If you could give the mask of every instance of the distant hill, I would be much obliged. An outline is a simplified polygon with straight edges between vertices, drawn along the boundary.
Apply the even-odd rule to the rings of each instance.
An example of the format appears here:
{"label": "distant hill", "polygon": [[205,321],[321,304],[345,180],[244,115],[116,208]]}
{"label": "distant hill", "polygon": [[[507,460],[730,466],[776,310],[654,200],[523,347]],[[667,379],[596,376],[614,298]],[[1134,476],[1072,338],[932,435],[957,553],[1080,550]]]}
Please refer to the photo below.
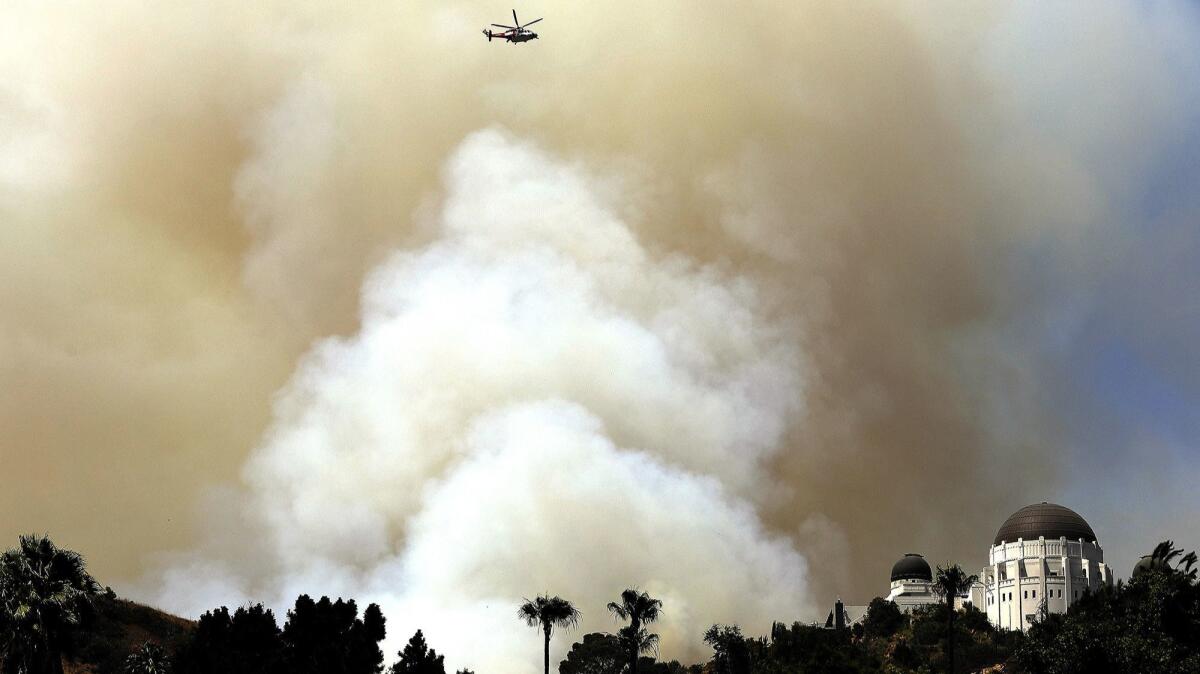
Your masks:
{"label": "distant hill", "polygon": [[69,656],[64,659],[64,674],[114,674],[119,671],[127,655],[146,641],[158,643],[172,653],[196,626],[194,622],[150,607],[109,595],[102,595],[95,598],[94,608],[85,625],[73,635]]}

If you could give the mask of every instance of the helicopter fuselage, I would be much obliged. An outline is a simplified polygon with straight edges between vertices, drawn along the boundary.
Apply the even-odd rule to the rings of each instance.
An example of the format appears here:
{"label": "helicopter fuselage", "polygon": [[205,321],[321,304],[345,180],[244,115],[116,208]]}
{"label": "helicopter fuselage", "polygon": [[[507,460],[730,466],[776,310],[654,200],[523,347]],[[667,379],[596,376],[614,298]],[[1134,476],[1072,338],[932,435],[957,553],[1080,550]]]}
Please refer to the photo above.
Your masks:
{"label": "helicopter fuselage", "polygon": [[531,31],[509,31],[495,32],[485,29],[484,33],[488,38],[490,42],[493,39],[500,39],[508,41],[512,43],[521,43],[539,38],[537,34]]}
{"label": "helicopter fuselage", "polygon": [[511,43],[521,43],[533,40],[538,38],[537,34],[526,27],[542,21],[542,17],[523,24],[519,20],[515,9],[512,10],[514,24],[511,26],[504,24],[491,24],[493,27],[505,29],[499,32],[493,31],[489,28],[484,28],[483,33],[491,42],[493,38],[506,40]]}

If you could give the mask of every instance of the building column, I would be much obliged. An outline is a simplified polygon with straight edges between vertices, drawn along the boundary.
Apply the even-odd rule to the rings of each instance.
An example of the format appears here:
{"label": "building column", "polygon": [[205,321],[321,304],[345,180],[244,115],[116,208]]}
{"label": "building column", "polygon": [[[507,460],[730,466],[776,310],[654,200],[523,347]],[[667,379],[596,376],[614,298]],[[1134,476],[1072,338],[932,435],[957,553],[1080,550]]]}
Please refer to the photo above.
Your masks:
{"label": "building column", "polygon": [[1064,611],[1068,609],[1073,602],[1073,591],[1072,572],[1070,565],[1066,538],[1062,536],[1061,541],[1063,547],[1061,560],[1064,579],[1064,590],[1065,598]]}
{"label": "building column", "polygon": [[999,564],[995,563],[994,558],[992,566],[993,572],[993,594],[996,618],[995,623],[999,628],[1003,626],[1001,610],[1000,578],[999,569]]}
{"label": "building column", "polygon": [[1080,557],[1081,561],[1081,569],[1083,570],[1086,587],[1090,591],[1092,587],[1092,571],[1091,566],[1092,562],[1084,555],[1084,542],[1081,537],[1079,541],[1081,548],[1081,553]]}
{"label": "building column", "polygon": [[1047,586],[1047,576],[1048,570],[1046,542],[1044,537],[1039,537],[1040,551],[1039,567],[1040,579],[1039,587],[1041,594],[1041,598],[1039,603],[1044,602],[1047,608],[1048,613],[1049,609],[1048,597],[1046,596]]}
{"label": "building column", "polygon": [[1023,538],[1018,538],[1017,544],[1019,553],[1016,565],[1016,577],[1015,588],[1013,592],[1014,600],[1018,608],[1015,619],[1018,630],[1023,632],[1025,631],[1024,616],[1023,577],[1022,570],[1025,565],[1024,544]]}

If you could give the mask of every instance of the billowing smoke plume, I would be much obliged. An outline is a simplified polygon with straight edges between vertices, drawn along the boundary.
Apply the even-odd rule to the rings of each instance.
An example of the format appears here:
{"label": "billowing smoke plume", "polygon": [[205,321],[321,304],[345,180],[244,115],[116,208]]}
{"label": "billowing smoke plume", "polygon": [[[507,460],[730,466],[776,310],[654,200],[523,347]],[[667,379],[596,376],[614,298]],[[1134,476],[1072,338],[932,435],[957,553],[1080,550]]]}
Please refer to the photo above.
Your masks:
{"label": "billowing smoke plume", "polygon": [[[366,279],[361,332],[351,337],[323,341],[310,352],[276,403],[276,419],[246,468],[249,496],[244,511],[261,569],[222,566],[223,560],[187,559],[164,585],[163,602],[177,602],[187,574],[235,587],[237,596],[268,597],[282,605],[305,590],[380,598],[401,636],[421,628],[456,661],[499,672],[527,669],[529,639],[514,617],[514,600],[541,591],[561,592],[580,605],[588,630],[612,627],[602,608],[626,586],[638,585],[670,602],[660,629],[666,651],[697,657],[697,635],[716,619],[765,630],[771,619],[810,612],[804,560],[785,538],[766,532],[755,510],[774,482],[764,471],[787,427],[801,412],[802,368],[790,328],[765,318],[753,284],[675,255],[648,252],[583,172],[493,130],[473,134],[449,160],[433,244],[394,255]],[[200,611],[212,597],[200,595],[189,612]],[[247,532],[226,531],[233,546]]]}
{"label": "billowing smoke plume", "polygon": [[[1000,518],[1029,500],[1062,500],[1084,512],[1120,565],[1148,544],[1098,508],[1100,498],[1171,524],[1161,536],[1194,537],[1194,501],[1152,502],[1110,468],[1124,462],[1172,484],[1189,470],[1175,448],[1194,445],[1195,432],[1161,433],[1161,419],[1103,397],[1113,353],[1153,353],[1166,373],[1193,372],[1197,329],[1188,305],[1197,254],[1194,191],[1199,104],[1196,11],[1182,5],[1091,2],[1087,7],[946,3],[612,3],[518,8],[547,20],[533,45],[490,45],[476,31],[508,10],[470,2],[388,3],[10,4],[0,11],[0,451],[0,534],[40,529],[89,554],[96,572],[179,611],[318,591],[386,601],[394,633],[421,624],[451,656],[501,674],[513,670],[513,602],[544,590],[579,600],[591,628],[603,627],[602,602],[634,583],[667,599],[664,656],[690,657],[706,622],[809,618],[836,593],[861,602],[880,592],[890,562],[908,550],[975,566]],[[1194,390],[1157,392],[1155,400],[1194,399]],[[1132,327],[1149,321],[1163,331],[1148,338]],[[1095,420],[1148,437],[1096,430]],[[160,567],[150,553],[176,550]]]}

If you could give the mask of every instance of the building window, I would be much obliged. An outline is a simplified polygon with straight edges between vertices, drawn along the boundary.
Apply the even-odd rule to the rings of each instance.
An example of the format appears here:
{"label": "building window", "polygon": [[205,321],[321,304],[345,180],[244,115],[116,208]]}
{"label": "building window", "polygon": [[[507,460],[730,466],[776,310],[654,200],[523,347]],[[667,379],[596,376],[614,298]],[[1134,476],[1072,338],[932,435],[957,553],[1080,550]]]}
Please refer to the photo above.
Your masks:
{"label": "building window", "polygon": [[1023,598],[1025,599],[1029,599],[1028,590],[1027,590],[1023,592]]}
{"label": "building window", "polygon": [[1037,595],[1036,594],[1036,590],[1033,590],[1032,593],[1032,598],[1036,599]]}

